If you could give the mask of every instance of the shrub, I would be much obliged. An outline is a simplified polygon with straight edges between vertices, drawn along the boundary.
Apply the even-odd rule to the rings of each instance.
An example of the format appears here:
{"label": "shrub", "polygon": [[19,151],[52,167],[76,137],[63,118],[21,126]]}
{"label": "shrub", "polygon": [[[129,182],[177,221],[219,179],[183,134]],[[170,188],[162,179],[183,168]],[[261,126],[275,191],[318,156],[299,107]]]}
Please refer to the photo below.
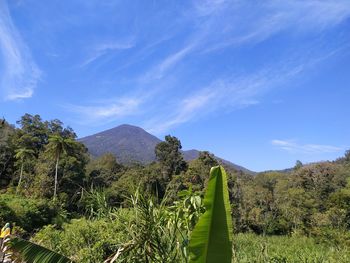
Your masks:
{"label": "shrub", "polygon": [[46,226],[34,236],[33,241],[45,247],[67,256],[76,262],[89,263],[101,262],[118,249],[118,245],[122,243],[125,239],[125,226],[117,221],[103,220],[101,219],[92,221],[87,219],[73,219],[68,223],[64,223],[61,230],[56,229],[53,225]]}
{"label": "shrub", "polygon": [[50,224],[54,218],[58,215],[59,209],[52,204],[44,200],[38,199],[30,199],[13,195],[5,194],[0,195],[0,222],[2,225],[6,222],[10,222],[17,226],[19,226],[28,232],[32,232],[40,228],[45,225]]}

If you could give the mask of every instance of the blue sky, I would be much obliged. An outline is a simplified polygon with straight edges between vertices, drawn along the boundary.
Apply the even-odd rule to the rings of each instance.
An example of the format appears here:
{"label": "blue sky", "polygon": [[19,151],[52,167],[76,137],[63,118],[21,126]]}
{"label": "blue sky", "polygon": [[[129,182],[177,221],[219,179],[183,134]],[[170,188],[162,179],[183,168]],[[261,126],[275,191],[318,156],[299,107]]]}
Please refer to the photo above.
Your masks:
{"label": "blue sky", "polygon": [[12,124],[25,113],[39,114],[45,119],[57,118],[73,128],[80,137],[125,123],[138,125],[161,138],[168,133],[180,137],[184,149],[208,150],[219,156],[256,171],[291,167],[297,159],[305,163],[320,160],[334,160],[350,148],[350,85],[350,0],[249,1],[241,0],[184,1],[53,0],[2,0],[0,4],[0,112]]}

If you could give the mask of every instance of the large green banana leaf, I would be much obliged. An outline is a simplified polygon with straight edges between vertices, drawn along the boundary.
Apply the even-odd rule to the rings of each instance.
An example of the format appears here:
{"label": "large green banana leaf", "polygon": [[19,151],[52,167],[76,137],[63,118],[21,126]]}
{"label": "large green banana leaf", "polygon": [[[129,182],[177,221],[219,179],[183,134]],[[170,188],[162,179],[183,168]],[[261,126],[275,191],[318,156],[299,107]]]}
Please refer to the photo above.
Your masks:
{"label": "large green banana leaf", "polygon": [[9,253],[12,254],[11,258],[16,258],[18,257],[25,262],[30,263],[72,263],[73,261],[66,257],[48,249],[41,246],[25,240],[16,237],[12,237],[7,243],[9,249]]}
{"label": "large green banana leaf", "polygon": [[231,212],[228,193],[227,178],[224,168],[220,166],[216,166],[211,169],[210,173],[210,177],[204,199],[204,205],[206,209],[205,213],[201,216],[192,233],[189,248],[190,263],[231,263],[232,253],[232,225]]}

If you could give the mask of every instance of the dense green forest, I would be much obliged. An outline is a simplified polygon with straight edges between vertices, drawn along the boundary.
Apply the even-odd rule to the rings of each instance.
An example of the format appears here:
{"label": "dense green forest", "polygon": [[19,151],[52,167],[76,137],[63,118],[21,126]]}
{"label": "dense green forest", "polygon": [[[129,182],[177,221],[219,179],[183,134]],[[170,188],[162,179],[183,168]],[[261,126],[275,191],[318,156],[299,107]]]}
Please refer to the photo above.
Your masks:
{"label": "dense green forest", "polygon": [[[187,262],[187,252],[188,240],[195,225],[204,211],[203,196],[208,182],[210,168],[219,164],[211,153],[203,151],[196,160],[185,162],[181,153],[181,143],[178,138],[168,135],[155,149],[157,161],[147,165],[135,164],[127,166],[120,164],[114,155],[108,153],[98,158],[91,158],[85,146],[78,141],[73,129],[58,120],[45,121],[38,115],[24,114],[15,126],[3,121],[0,126],[0,226],[11,221],[15,235],[29,240],[67,256],[77,262],[103,262],[119,253],[121,262]],[[270,171],[251,175],[225,166],[233,226],[233,261],[238,262],[350,262],[350,150],[344,156],[335,161],[304,164],[298,161],[293,169],[282,171]]]}

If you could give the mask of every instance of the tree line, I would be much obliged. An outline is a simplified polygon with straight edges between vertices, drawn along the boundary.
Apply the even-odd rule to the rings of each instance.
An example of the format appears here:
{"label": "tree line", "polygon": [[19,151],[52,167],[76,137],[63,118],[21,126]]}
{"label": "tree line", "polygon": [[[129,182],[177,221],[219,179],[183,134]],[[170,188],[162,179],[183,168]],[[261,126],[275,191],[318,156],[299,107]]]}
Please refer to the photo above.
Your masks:
{"label": "tree line", "polygon": [[[179,200],[178,193],[184,190],[190,190],[202,196],[208,182],[210,168],[220,163],[208,151],[201,152],[198,158],[189,162],[185,161],[181,153],[181,143],[178,138],[168,135],[165,140],[157,145],[155,150],[157,161],[147,165],[137,164],[126,166],[120,163],[113,154],[107,153],[97,158],[92,158],[83,144],[79,142],[73,129],[65,126],[59,119],[45,121],[38,115],[25,114],[17,123],[17,128],[4,121],[0,124],[0,192],[16,199],[46,200],[67,213],[68,218],[89,217],[92,210],[116,207],[128,207],[128,197],[137,190],[164,201],[170,205]],[[343,157],[331,162],[321,162],[304,165],[298,161],[294,168],[283,172],[271,171],[251,175],[226,166],[229,194],[234,228],[234,232],[253,232],[266,235],[288,235],[297,233],[303,235],[321,235],[325,233],[332,234],[336,231],[350,230],[350,153],[348,150]],[[6,221],[11,215],[0,215],[0,221]],[[100,193],[101,198],[97,200],[95,195],[90,193]],[[17,223],[25,225],[23,218]],[[36,231],[30,227],[25,231]],[[49,220],[43,220],[44,225]]]}

